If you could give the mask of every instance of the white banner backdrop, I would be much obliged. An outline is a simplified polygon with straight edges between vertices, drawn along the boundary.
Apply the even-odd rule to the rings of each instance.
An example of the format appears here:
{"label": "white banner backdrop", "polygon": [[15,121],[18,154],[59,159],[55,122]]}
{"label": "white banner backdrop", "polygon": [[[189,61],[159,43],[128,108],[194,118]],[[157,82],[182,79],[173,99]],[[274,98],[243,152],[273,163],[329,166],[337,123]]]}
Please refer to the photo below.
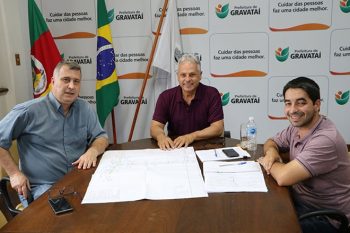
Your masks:
{"label": "white banner backdrop", "polygon": [[[181,34],[184,51],[195,54],[202,60],[203,83],[214,86],[222,93],[225,118],[225,129],[231,131],[232,137],[239,138],[239,124],[247,121],[249,116],[255,116],[258,128],[258,142],[262,143],[268,138],[289,124],[284,118],[282,88],[290,80],[298,76],[307,76],[317,81],[321,88],[322,105],[321,110],[322,114],[329,116],[335,123],[347,142],[350,143],[350,125],[347,121],[350,111],[350,104],[346,93],[350,88],[350,18],[349,7],[342,5],[340,0],[297,0],[281,1],[277,0],[263,1],[228,0],[224,1],[212,0],[177,0]],[[127,142],[134,113],[147,65],[154,36],[162,9],[163,0],[130,0],[126,1],[106,0],[107,10],[114,11],[111,26],[116,57],[117,72],[121,90],[119,104],[115,107],[118,142]],[[66,59],[75,60],[83,66],[83,82],[80,96],[95,106],[96,46],[96,0],[36,0],[61,52]],[[134,133],[133,140],[149,137],[149,128],[159,91],[154,89],[155,77],[151,77],[148,81]],[[110,117],[106,127],[112,139]]]}

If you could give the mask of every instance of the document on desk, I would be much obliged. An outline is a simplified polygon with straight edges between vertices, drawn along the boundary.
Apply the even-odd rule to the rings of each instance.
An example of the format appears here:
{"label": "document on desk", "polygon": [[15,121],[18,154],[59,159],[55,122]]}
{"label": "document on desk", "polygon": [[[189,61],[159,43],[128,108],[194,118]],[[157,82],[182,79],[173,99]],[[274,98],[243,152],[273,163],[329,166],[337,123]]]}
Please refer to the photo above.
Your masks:
{"label": "document on desk", "polygon": [[242,161],[228,162],[208,161],[203,164],[203,167],[205,182],[206,189],[208,193],[215,192],[267,192],[267,188],[265,183],[263,174],[259,163],[252,161]]}
{"label": "document on desk", "polygon": [[173,199],[207,197],[208,193],[206,192],[203,179],[193,147],[188,147],[166,151],[155,149],[133,150],[118,150],[106,151],[103,155],[94,175],[92,177],[82,202],[83,204],[131,201],[146,199],[160,200],[163,199]]}
{"label": "document on desk", "polygon": [[[239,147],[228,147],[224,148],[213,149],[203,150],[197,150],[196,153],[199,159],[203,162],[208,161],[223,160],[227,160],[238,159],[247,158],[251,157],[249,153],[241,148]],[[225,155],[222,151],[224,149],[233,149],[240,155],[237,157],[229,157]]]}

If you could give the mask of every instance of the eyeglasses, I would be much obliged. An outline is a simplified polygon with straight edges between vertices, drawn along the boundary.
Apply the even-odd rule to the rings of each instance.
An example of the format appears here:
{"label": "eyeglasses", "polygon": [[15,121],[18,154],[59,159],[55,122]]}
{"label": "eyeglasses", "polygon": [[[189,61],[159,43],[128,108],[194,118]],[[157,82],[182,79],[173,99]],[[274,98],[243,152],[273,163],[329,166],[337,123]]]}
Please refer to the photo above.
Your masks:
{"label": "eyeglasses", "polygon": [[75,191],[73,186],[69,185],[70,186],[60,187],[53,187],[48,190],[48,198],[50,199],[54,199],[65,196],[70,195],[76,195],[80,197],[79,193]]}

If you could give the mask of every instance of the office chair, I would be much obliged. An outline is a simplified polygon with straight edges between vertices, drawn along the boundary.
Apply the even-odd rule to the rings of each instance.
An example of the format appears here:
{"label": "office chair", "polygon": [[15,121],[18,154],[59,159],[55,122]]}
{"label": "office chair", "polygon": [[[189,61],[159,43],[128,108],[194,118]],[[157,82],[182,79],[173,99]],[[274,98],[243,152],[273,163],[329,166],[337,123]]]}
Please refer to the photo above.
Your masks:
{"label": "office chair", "polygon": [[329,209],[324,209],[320,210],[314,211],[301,215],[299,218],[299,221],[312,217],[323,216],[336,220],[340,223],[338,230],[339,233],[350,233],[350,229],[349,222],[346,216],[343,212],[337,210]]}
{"label": "office chair", "polygon": [[[10,180],[5,171],[1,168],[0,171],[0,209],[7,221],[9,221],[10,220],[20,212],[18,205],[20,202],[16,192],[12,189],[10,184]],[[18,152],[17,149],[17,142],[15,139],[12,143],[12,145],[9,150],[16,164],[18,164],[19,158]]]}
{"label": "office chair", "polygon": [[229,131],[224,131],[223,136],[226,138],[231,138],[231,132]]}
{"label": "office chair", "polygon": [[5,217],[7,221],[9,221],[19,213],[21,212],[20,210],[16,208],[20,202],[18,198],[17,193],[12,189],[10,185],[10,181],[9,177],[5,176],[1,178],[0,183],[0,209]]}

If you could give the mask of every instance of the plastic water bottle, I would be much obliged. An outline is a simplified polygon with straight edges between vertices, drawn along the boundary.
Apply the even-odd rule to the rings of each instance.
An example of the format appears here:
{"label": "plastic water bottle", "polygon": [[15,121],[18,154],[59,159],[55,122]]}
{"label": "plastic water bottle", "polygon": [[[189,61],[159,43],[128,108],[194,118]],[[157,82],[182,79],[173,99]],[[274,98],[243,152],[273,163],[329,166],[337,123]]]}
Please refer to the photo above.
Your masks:
{"label": "plastic water bottle", "polygon": [[256,151],[257,147],[257,143],[256,139],[257,135],[257,128],[256,124],[254,120],[254,117],[250,116],[252,117],[249,117],[249,120],[246,127],[247,133],[247,149],[251,151]]}

